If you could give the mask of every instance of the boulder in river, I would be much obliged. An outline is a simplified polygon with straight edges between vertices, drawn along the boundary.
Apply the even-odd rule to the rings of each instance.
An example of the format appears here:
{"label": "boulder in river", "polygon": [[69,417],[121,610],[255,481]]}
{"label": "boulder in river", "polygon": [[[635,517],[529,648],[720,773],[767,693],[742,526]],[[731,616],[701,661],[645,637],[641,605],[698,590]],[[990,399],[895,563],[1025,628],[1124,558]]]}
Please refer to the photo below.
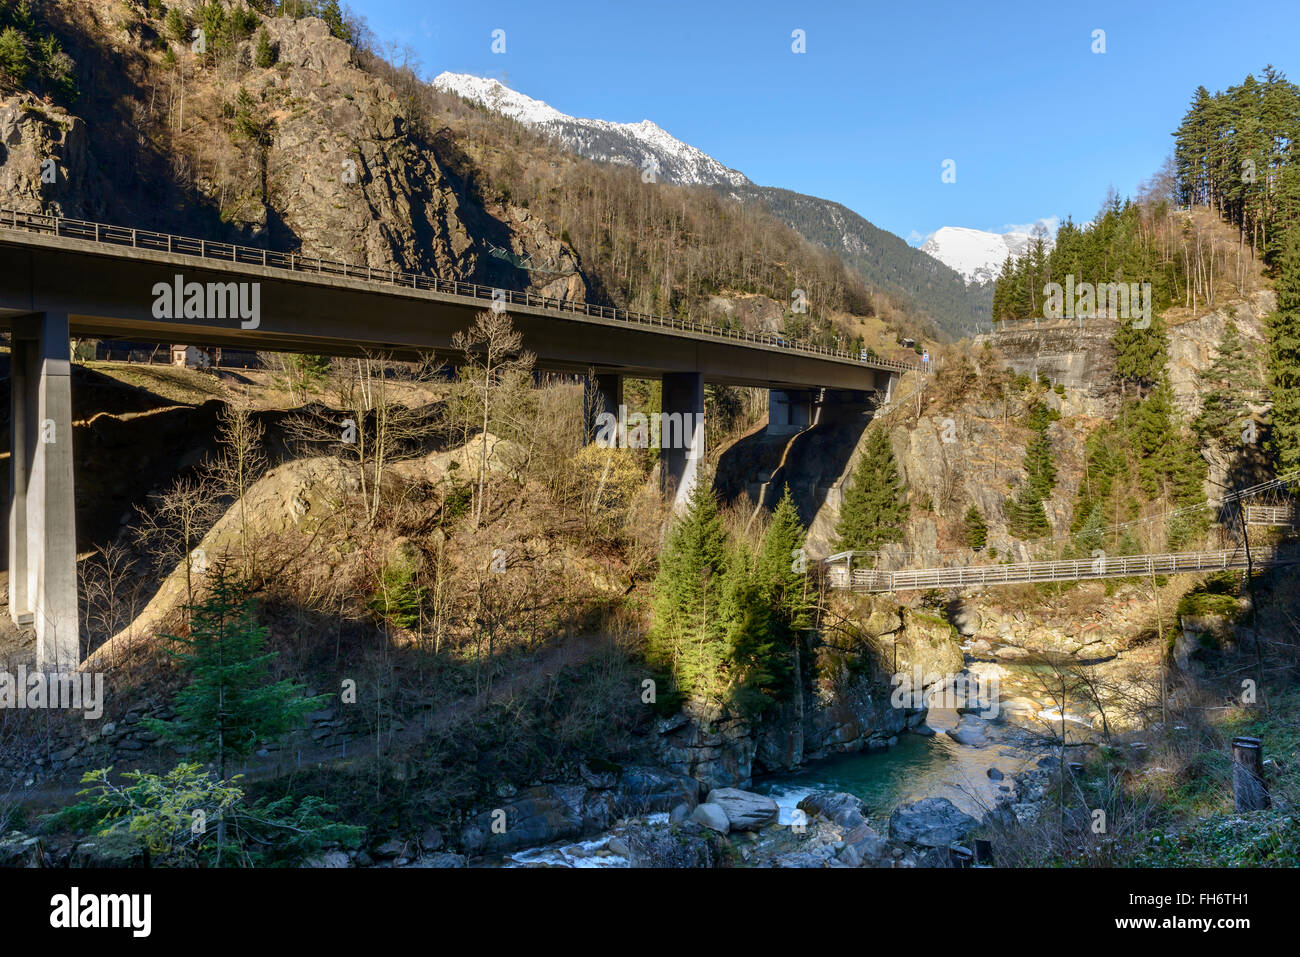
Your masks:
{"label": "boulder in river", "polygon": [[582,801],[586,788],[557,785],[543,785],[522,790],[514,798],[495,809],[478,814],[462,832],[461,845],[471,855],[487,851],[500,853],[564,839],[576,839],[583,831]]}
{"label": "boulder in river", "polygon": [[778,813],[778,807],[772,799],[762,795],[733,788],[718,788],[711,791],[707,798],[707,803],[720,805],[729,822],[731,830],[738,831],[757,830],[776,820]]}
{"label": "boulder in river", "polygon": [[806,812],[809,816],[818,815],[832,821],[846,830],[855,828],[866,823],[867,818],[865,805],[859,798],[844,792],[810,794],[798,803],[798,808]]}
{"label": "boulder in river", "polygon": [[896,808],[889,818],[889,834],[895,840],[925,847],[940,847],[959,842],[980,824],[977,820],[959,809],[945,798],[928,798]]}
{"label": "boulder in river", "polygon": [[844,835],[844,843],[846,847],[852,847],[862,865],[870,865],[884,859],[890,852],[890,847],[887,841],[878,834],[872,827],[864,823],[854,828]]}
{"label": "boulder in river", "polygon": [[410,868],[425,869],[436,869],[459,868],[465,867],[466,859],[463,855],[446,852],[437,852],[419,856],[406,866]]}
{"label": "boulder in river", "polygon": [[685,775],[658,768],[639,766],[623,768],[616,790],[619,813],[628,815],[667,811],[684,802],[692,809],[698,802],[699,785],[695,780]]}
{"label": "boulder in river", "polygon": [[965,714],[960,717],[957,728],[947,730],[947,734],[954,740],[961,744],[974,747],[981,747],[987,743],[987,728],[984,720],[972,714]]}
{"label": "boulder in river", "polygon": [[691,820],[701,824],[721,834],[727,834],[730,829],[730,823],[725,810],[720,805],[706,802],[697,806],[691,814]]}
{"label": "boulder in river", "polygon": [[981,615],[973,603],[960,603],[950,611],[949,620],[961,637],[967,638],[977,635],[981,629],[982,621]]}

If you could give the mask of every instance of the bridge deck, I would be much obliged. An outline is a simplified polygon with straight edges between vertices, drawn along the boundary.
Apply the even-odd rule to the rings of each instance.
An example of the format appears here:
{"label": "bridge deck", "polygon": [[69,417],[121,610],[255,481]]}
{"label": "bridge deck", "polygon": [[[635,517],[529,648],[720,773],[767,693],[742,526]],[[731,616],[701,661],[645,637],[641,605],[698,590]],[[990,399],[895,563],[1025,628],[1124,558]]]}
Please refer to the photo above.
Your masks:
{"label": "bridge deck", "polygon": [[[470,324],[473,314],[499,301],[510,311],[541,368],[581,371],[587,367],[651,376],[666,371],[700,371],[710,381],[777,388],[819,387],[870,390],[882,387],[880,376],[921,368],[906,362],[877,358],[865,361],[851,353],[765,334],[723,329],[711,325],[430,276],[131,228],[0,208],[0,317],[60,308],[71,315],[74,334],[169,339],[210,344],[352,355],[369,348],[405,353],[448,348],[451,333]],[[153,282],[166,281],[183,269],[186,280],[255,281],[262,285],[262,311],[267,317],[255,331],[210,321],[156,320],[151,313]]]}

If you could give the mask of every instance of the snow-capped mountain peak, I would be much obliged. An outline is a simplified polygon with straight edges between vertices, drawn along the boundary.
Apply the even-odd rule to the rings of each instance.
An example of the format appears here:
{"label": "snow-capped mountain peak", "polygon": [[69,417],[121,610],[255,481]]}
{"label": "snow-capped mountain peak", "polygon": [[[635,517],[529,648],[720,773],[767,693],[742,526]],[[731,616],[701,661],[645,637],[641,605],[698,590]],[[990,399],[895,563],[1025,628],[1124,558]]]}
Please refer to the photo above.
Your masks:
{"label": "snow-capped mountain peak", "polygon": [[[962,227],[945,226],[933,233],[919,249],[961,274],[968,284],[987,283],[997,278],[1006,259],[1023,255],[1033,241],[1033,234],[1020,231],[998,233]],[[1050,233],[1045,238],[1046,248],[1050,250],[1055,243]]]}
{"label": "snow-capped mountain peak", "polygon": [[577,118],[561,112],[543,102],[510,89],[494,79],[444,71],[431,82],[434,88],[459,95],[557,139],[565,148],[594,160],[626,164],[642,169],[652,169],[662,181],[685,185],[749,185],[749,180],[744,175],[723,165],[704,152],[679,140],[647,118],[635,123],[620,123],[598,119]]}
{"label": "snow-capped mountain peak", "polygon": [[434,79],[433,84],[436,88],[455,93],[467,99],[480,103],[498,113],[515,119],[529,126],[572,119],[544,102],[513,91],[495,79],[448,72],[444,72]]}

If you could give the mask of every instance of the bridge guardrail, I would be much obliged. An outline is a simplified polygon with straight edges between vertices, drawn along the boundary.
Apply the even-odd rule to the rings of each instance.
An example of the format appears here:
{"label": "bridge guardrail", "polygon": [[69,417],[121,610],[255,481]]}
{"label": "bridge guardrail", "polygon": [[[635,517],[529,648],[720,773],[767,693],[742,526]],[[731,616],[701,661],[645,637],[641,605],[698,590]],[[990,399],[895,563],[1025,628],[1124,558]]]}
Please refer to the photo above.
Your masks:
{"label": "bridge guardrail", "polygon": [[[887,592],[961,586],[1066,581],[1236,569],[1247,567],[1246,550],[1238,548],[1212,551],[1032,562],[891,571],[852,568],[847,564],[832,568],[831,587],[878,592]],[[1263,566],[1300,559],[1294,552],[1266,546],[1252,549],[1251,564]]]}
{"label": "bridge guardrail", "polygon": [[[105,244],[196,256],[200,258],[360,280],[491,301],[495,300],[495,287],[330,260],[138,229],[0,207],[0,228],[66,237]],[[504,290],[506,302],[614,320],[691,331],[720,338],[770,345],[810,355],[823,355],[870,368],[928,373],[924,366],[883,358],[864,361],[851,352],[784,339],[771,335],[729,330],[673,318],[535,295],[530,292]]]}
{"label": "bridge guardrail", "polygon": [[1276,526],[1294,526],[1300,524],[1300,516],[1292,505],[1277,506],[1259,505],[1246,505],[1244,510],[1246,524],[1251,525]]}

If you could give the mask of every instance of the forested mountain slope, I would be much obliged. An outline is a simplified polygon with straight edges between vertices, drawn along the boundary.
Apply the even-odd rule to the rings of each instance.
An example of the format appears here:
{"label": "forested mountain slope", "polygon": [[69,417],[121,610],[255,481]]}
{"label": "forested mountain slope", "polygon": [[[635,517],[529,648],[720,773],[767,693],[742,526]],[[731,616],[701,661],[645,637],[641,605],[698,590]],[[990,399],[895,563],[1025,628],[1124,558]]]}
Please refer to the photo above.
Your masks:
{"label": "forested mountain slope", "polygon": [[756,210],[765,210],[813,244],[833,253],[855,273],[893,302],[891,311],[928,321],[929,328],[957,337],[980,329],[988,321],[988,289],[969,288],[954,271],[837,202],[773,187],[760,186],[694,147],[677,139],[647,119],[636,124],[572,117],[489,78],[443,72],[432,81],[434,88],[454,95],[541,134],[561,148],[587,158],[637,171],[643,177],[678,186],[713,186],[723,196],[737,199]]}

